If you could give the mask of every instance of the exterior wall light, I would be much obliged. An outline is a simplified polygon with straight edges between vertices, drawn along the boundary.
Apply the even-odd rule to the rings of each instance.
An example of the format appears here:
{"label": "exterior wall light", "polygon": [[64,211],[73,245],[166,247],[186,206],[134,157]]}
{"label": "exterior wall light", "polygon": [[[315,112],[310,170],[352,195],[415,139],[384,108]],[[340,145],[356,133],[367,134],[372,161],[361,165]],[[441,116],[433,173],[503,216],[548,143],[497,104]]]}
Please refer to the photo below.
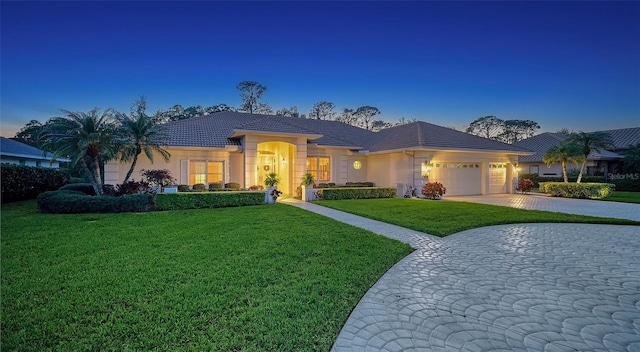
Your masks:
{"label": "exterior wall light", "polygon": [[361,169],[362,166],[361,162],[356,160],[356,161],[353,162],[353,168],[357,170]]}

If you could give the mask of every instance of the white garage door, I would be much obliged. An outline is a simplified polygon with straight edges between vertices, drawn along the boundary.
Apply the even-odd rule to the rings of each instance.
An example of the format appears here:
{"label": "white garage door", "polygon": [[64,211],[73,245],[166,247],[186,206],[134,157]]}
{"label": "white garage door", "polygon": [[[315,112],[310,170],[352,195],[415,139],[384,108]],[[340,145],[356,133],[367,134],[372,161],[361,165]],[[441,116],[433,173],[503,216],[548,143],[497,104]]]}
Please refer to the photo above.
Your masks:
{"label": "white garage door", "polygon": [[489,163],[489,193],[506,193],[506,164],[502,163]]}
{"label": "white garage door", "polygon": [[481,194],[481,169],[479,163],[462,163],[442,162],[440,163],[433,163],[429,180],[432,182],[436,181],[442,183],[446,188],[446,195],[470,195]]}

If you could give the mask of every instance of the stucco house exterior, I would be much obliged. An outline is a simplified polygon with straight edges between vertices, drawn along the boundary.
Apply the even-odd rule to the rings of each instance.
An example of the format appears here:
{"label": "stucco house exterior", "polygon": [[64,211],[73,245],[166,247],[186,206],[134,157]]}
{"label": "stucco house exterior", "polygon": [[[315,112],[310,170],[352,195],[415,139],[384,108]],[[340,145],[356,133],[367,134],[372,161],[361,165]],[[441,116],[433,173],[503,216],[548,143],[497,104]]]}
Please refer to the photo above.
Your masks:
{"label": "stucco house exterior", "polygon": [[52,159],[52,154],[44,151],[32,146],[10,139],[4,137],[0,137],[0,163],[18,164],[20,165],[50,168],[58,168],[60,162],[68,162],[71,160],[64,158],[60,158]]}
{"label": "stucco house exterior", "polygon": [[[169,163],[157,157],[154,164],[142,156],[139,160],[134,176],[142,169],[169,169],[180,184],[192,185],[198,183],[235,182],[246,188],[255,185],[262,185],[266,174],[276,172],[283,179],[279,187],[285,194],[293,195],[303,174],[311,172],[318,183],[374,182],[376,186],[387,187],[409,184],[419,188],[429,181],[439,181],[447,187],[447,195],[465,195],[513,192],[513,182],[517,177],[514,166],[518,161],[518,157],[533,154],[524,148],[495,141],[424,122],[416,122],[373,132],[339,122],[231,112],[221,112],[200,117],[164,124],[168,138],[166,149],[172,154]],[[113,162],[105,166],[105,183],[120,184],[130,165]]]}
{"label": "stucco house exterior", "polygon": [[[632,145],[640,143],[640,127],[633,127],[631,128],[597,131],[609,134],[613,142],[613,146],[612,150],[599,150],[588,155],[585,173],[589,175],[615,173],[617,165],[624,157],[621,153]],[[536,173],[542,176],[562,176],[562,168],[559,163],[548,166],[543,162],[543,158],[547,150],[552,147],[558,145],[568,138],[568,135],[556,133],[543,133],[515,143],[513,145],[533,151],[534,153],[530,155],[523,155],[519,156],[519,164],[522,173]],[[579,165],[569,164],[566,169],[579,169]]]}

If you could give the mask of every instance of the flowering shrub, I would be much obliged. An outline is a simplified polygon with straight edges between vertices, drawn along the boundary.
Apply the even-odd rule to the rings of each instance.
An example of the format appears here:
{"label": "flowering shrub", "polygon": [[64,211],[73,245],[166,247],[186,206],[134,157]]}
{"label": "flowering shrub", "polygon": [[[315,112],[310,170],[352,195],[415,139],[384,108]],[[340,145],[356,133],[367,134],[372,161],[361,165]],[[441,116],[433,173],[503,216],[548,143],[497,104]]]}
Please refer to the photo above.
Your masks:
{"label": "flowering shrub", "polygon": [[522,194],[525,194],[529,192],[534,187],[534,183],[532,180],[528,179],[521,179],[517,187],[517,190],[522,192]]}
{"label": "flowering shrub", "polygon": [[251,191],[259,191],[264,190],[264,187],[261,185],[254,185],[250,186],[248,190]]}
{"label": "flowering shrub", "polygon": [[275,188],[274,188],[270,191],[270,195],[275,203],[278,197],[283,193]]}
{"label": "flowering shrub", "polygon": [[172,176],[170,170],[166,169],[158,169],[146,170],[142,169],[140,173],[144,181],[148,182],[152,186],[158,186],[162,189],[176,184],[177,180]]}
{"label": "flowering shrub", "polygon": [[424,197],[428,199],[441,199],[441,198],[446,192],[446,188],[441,183],[437,182],[429,182],[423,186],[423,188],[421,192]]}

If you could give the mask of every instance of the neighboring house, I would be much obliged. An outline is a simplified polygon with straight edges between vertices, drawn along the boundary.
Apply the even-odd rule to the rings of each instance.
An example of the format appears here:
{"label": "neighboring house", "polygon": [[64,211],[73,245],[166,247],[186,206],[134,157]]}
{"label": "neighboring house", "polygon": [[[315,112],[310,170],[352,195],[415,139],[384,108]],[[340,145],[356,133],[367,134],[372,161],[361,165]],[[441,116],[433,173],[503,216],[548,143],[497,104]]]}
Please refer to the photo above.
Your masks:
{"label": "neighboring house", "polygon": [[[585,174],[589,175],[615,173],[617,165],[624,157],[621,153],[631,145],[640,144],[640,127],[599,131],[609,134],[613,142],[613,147],[611,151],[605,150],[601,150],[591,153],[587,159],[586,170]],[[548,149],[561,143],[569,137],[568,135],[556,133],[543,133],[515,143],[514,146],[525,148],[536,152],[532,155],[520,156],[519,161],[521,173],[536,173],[540,175],[549,175],[558,176],[562,175],[562,169],[560,164],[555,164],[548,167],[543,161],[543,157]],[[579,170],[579,165],[569,164],[567,170],[575,169]]]}
{"label": "neighboring house", "polygon": [[59,168],[59,162],[68,162],[71,160],[64,158],[59,158],[53,159],[53,154],[44,151],[32,146],[10,139],[4,137],[0,137],[0,163],[19,164],[19,165],[43,167],[48,168]]}
{"label": "neighboring house", "polygon": [[[513,192],[514,168],[519,156],[532,154],[526,149],[423,122],[416,122],[386,129],[376,133],[339,122],[230,112],[221,112],[205,116],[168,123],[164,125],[169,138],[165,148],[172,154],[169,163],[157,157],[154,164],[145,158],[139,159],[135,175],[142,169],[169,169],[180,184],[192,185],[197,183],[236,182],[245,188],[262,184],[267,173],[276,172],[282,180],[279,187],[285,194],[294,194],[303,174],[312,172],[317,183],[374,182],[376,186],[387,187],[409,184],[419,187],[430,181],[439,181],[447,187],[447,195],[463,195]],[[105,183],[118,184],[123,180],[130,165],[112,162],[105,166]]]}

